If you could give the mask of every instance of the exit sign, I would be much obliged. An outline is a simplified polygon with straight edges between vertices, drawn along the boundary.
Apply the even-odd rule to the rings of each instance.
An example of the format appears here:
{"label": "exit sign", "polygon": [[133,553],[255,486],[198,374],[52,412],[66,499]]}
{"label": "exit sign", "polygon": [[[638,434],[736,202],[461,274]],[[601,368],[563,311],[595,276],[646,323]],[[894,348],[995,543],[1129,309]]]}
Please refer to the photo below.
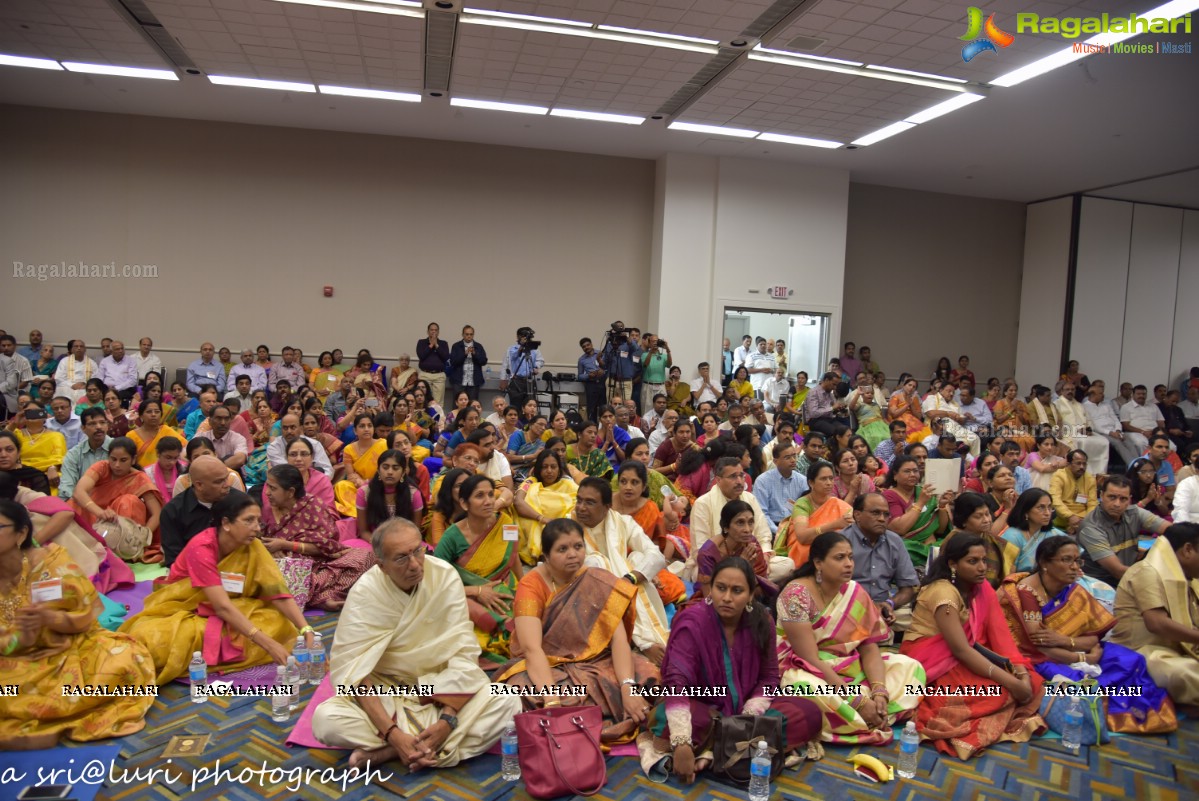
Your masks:
{"label": "exit sign", "polygon": [[773,299],[785,299],[789,297],[792,291],[786,286],[773,286],[768,289],[769,297]]}

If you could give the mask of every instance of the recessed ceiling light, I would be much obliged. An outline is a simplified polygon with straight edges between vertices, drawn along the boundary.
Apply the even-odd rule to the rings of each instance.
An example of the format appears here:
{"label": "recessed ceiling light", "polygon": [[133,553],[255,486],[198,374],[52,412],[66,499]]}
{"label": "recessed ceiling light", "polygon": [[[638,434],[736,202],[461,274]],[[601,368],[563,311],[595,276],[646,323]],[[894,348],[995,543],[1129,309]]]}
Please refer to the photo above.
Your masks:
{"label": "recessed ceiling light", "polygon": [[743,138],[755,138],[760,132],[752,130],[683,122],[671,122],[669,129],[736,137]]}
{"label": "recessed ceiling light", "polygon": [[319,91],[323,94],[390,100],[406,102],[420,102],[422,98],[420,94],[346,87],[325,85],[318,85]]}
{"label": "recessed ceiling light", "polygon": [[983,95],[963,93],[906,118],[906,122],[918,124],[930,121],[958,109],[984,99]]}
{"label": "recessed ceiling light", "polygon": [[764,133],[758,136],[758,141],[768,141],[814,147],[832,149],[841,147],[842,143],[833,141],[771,133]]}
{"label": "recessed ceiling light", "polygon": [[329,8],[385,14],[424,19],[425,12],[420,3],[397,0],[393,3],[384,4],[375,0],[363,0],[356,2],[349,0],[276,0],[276,2],[325,7]]}
{"label": "recessed ceiling light", "polygon": [[543,107],[530,105],[461,98],[451,98],[450,103],[453,106],[490,110],[539,115],[544,115],[548,113],[548,107]]}
{"label": "recessed ceiling light", "polygon": [[551,116],[606,122],[639,125],[644,122],[644,117],[594,112],[560,108],[555,108],[550,111]]}
{"label": "recessed ceiling light", "polygon": [[4,54],[0,54],[0,65],[14,66],[50,70],[63,70],[63,66],[54,60],[19,56]]}
{"label": "recessed ceiling light", "polygon": [[213,84],[231,86],[315,93],[317,88],[312,84],[296,82],[214,75],[209,75],[208,78]]}
{"label": "recessed ceiling light", "polygon": [[69,61],[62,61],[63,67],[69,71],[73,72],[116,76],[178,81],[178,77],[176,73],[170,70],[139,68],[75,62]]}
{"label": "recessed ceiling light", "polygon": [[876,65],[867,65],[865,69],[926,78],[937,81],[944,81],[964,84],[969,82],[967,80],[933,74]]}
{"label": "recessed ceiling light", "polygon": [[894,123],[851,142],[853,145],[864,146],[873,144],[910,129],[917,126],[914,123],[903,121]]}

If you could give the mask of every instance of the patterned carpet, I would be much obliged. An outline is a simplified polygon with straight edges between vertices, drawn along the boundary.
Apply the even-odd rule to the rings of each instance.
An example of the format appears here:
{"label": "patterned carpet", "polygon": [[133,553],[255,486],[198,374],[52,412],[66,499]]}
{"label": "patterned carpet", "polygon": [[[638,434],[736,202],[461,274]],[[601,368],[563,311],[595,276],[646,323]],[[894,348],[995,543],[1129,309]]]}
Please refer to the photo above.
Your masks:
{"label": "patterned carpet", "polygon": [[[384,779],[365,786],[361,779],[340,786],[347,752],[288,748],[283,743],[292,725],[271,722],[267,699],[212,700],[202,705],[189,703],[186,687],[175,683],[163,688],[142,733],[114,741],[122,747],[113,774],[96,796],[102,801],[307,799],[343,801],[413,799],[460,801],[468,799],[525,801],[530,798],[519,783],[514,787],[499,778],[499,756],[483,756],[454,769],[408,775],[395,763],[381,767]],[[1116,737],[1106,746],[1086,749],[1078,758],[1062,750],[1057,739],[1018,745],[1004,744],[967,763],[939,756],[931,747],[923,746],[917,778],[876,785],[855,776],[846,760],[853,749],[830,746],[823,761],[786,772],[776,784],[775,798],[833,801],[924,801],[1099,801],[1124,798],[1139,801],[1185,801],[1199,798],[1199,721],[1190,720],[1168,737]],[[608,761],[608,784],[593,798],[611,801],[673,799],[745,799],[745,792],[703,780],[685,789],[672,781],[662,786],[645,780],[634,758],[613,758]],[[159,756],[172,735],[212,734],[207,750],[200,757],[167,761]],[[328,615],[313,623],[330,643],[337,616]],[[163,767],[173,772],[170,783],[160,774],[150,783],[133,772]],[[14,788],[0,786],[0,801],[13,797]],[[895,751],[878,755],[893,765]],[[217,770],[230,772],[216,779]],[[265,762],[267,775],[258,774]]]}

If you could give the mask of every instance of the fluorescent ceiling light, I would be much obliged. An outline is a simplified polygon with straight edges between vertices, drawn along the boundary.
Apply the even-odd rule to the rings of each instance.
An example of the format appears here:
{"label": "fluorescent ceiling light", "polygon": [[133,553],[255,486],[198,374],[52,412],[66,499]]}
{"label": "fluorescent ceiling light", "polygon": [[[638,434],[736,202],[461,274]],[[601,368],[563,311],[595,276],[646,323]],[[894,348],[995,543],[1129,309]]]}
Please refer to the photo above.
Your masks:
{"label": "fluorescent ceiling light", "polygon": [[854,61],[794,52],[763,47],[759,44],[752,49],[755,51],[770,54],[813,60],[850,66],[863,66],[863,62]]}
{"label": "fluorescent ceiling light", "polygon": [[554,108],[548,113],[552,116],[606,122],[639,125],[643,123],[645,118],[637,116],[593,112],[560,108]]}
{"label": "fluorescent ceiling light", "polygon": [[353,2],[349,0],[276,0],[277,2],[316,6],[338,9],[395,15],[423,19],[425,12],[419,3],[401,3],[397,1],[395,5],[386,5],[367,0],[360,2]]}
{"label": "fluorescent ceiling light", "polygon": [[963,93],[906,118],[905,122],[917,124],[924,123],[976,102],[984,99],[983,95]]}
{"label": "fluorescent ceiling light", "polygon": [[211,83],[219,85],[303,92],[316,93],[316,87],[312,84],[295,82],[213,75],[209,75],[208,79]]}
{"label": "fluorescent ceiling light", "polygon": [[810,69],[834,72],[861,77],[919,85],[948,91],[961,92],[966,91],[964,84],[956,83],[957,79],[923,78],[899,73],[823,61],[811,60],[805,56],[787,55],[779,55],[775,53],[749,52],[748,59]]}
{"label": "fluorescent ceiling light", "polygon": [[926,78],[938,81],[944,81],[963,84],[968,83],[968,80],[932,74],[877,65],[867,65],[865,69],[912,76]]}
{"label": "fluorescent ceiling light", "polygon": [[0,65],[13,66],[62,71],[63,67],[55,60],[26,57],[4,54],[0,54]]}
{"label": "fluorescent ceiling light", "polygon": [[903,121],[892,124],[860,138],[852,142],[853,145],[862,146],[870,145],[915,127],[914,123]]}
{"label": "fluorescent ceiling light", "polygon": [[579,21],[545,17],[515,13],[471,8],[463,8],[464,13],[508,19],[551,24],[592,28],[591,23]]}
{"label": "fluorescent ceiling light", "polygon": [[391,100],[406,102],[421,102],[421,94],[355,88],[325,85],[318,85],[319,90],[322,94]]}
{"label": "fluorescent ceiling light", "polygon": [[842,147],[842,143],[833,141],[801,137],[770,133],[763,133],[757,137],[759,141],[768,141],[830,149]]}
{"label": "fluorescent ceiling light", "polygon": [[720,40],[714,40],[662,32],[650,31],[607,25],[597,25],[596,28],[600,30],[644,36],[649,36],[705,44],[718,45]]}
{"label": "fluorescent ceiling light", "polygon": [[69,71],[83,73],[142,78],[177,81],[178,77],[175,72],[170,70],[137,68],[63,61],[63,66]]}
{"label": "fluorescent ceiling light", "polygon": [[1074,52],[1072,47],[1033,62],[1025,66],[1005,74],[990,82],[994,85],[1004,87],[1011,87],[1087,56],[1085,52]]}
{"label": "fluorescent ceiling light", "polygon": [[674,130],[679,130],[744,138],[755,138],[760,132],[751,130],[710,125],[698,124],[677,121],[671,123],[668,128]]}
{"label": "fluorescent ceiling light", "polygon": [[717,54],[718,46],[663,38],[655,38],[650,34],[623,34],[615,32],[546,22],[527,22],[518,20],[468,14],[464,12],[459,17],[459,23],[525,30],[653,46],[709,54]]}
{"label": "fluorescent ceiling light", "polygon": [[452,98],[449,103],[454,106],[529,114],[544,115],[549,111],[548,107],[470,99],[462,98]]}

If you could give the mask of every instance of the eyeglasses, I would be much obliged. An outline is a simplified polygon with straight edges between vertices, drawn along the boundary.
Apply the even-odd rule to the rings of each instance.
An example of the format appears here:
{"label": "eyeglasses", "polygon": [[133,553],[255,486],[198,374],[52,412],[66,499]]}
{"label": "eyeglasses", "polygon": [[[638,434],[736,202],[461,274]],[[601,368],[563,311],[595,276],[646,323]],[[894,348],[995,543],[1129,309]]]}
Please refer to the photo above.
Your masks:
{"label": "eyeglasses", "polygon": [[1060,557],[1054,560],[1066,566],[1081,566],[1084,560],[1080,557]]}
{"label": "eyeglasses", "polygon": [[393,560],[394,564],[402,567],[407,565],[410,559],[416,559],[422,562],[427,554],[427,549],[423,545],[416,548],[412,551],[408,553],[403,553],[397,556]]}

